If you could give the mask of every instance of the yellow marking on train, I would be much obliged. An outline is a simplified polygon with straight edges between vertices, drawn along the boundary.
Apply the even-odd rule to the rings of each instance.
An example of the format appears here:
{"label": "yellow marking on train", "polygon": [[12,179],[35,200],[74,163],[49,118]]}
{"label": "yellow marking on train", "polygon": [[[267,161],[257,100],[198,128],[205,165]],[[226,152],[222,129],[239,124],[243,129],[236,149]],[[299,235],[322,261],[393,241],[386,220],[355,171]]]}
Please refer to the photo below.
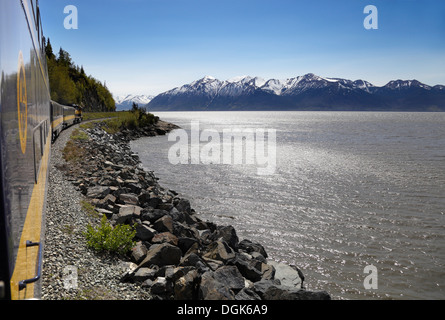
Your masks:
{"label": "yellow marking on train", "polygon": [[43,213],[45,197],[45,193],[47,182],[47,177],[51,146],[50,139],[51,134],[49,134],[43,157],[42,156],[40,171],[38,179],[38,183],[34,185],[20,241],[14,271],[10,281],[11,287],[11,299],[15,300],[30,299],[34,298],[34,284],[28,284],[24,290],[19,291],[19,283],[20,281],[32,278],[36,275],[36,270],[38,259],[38,247],[26,247],[26,241],[41,242],[41,233]]}
{"label": "yellow marking on train", "polygon": [[63,117],[61,117],[58,119],[53,121],[52,124],[52,128],[54,129],[58,127],[56,126],[59,126],[63,121]]}
{"label": "yellow marking on train", "polygon": [[27,95],[26,78],[24,61],[22,51],[20,51],[19,55],[17,79],[17,100],[18,120],[19,134],[22,153],[24,154],[26,153],[27,135],[27,125],[28,117]]}
{"label": "yellow marking on train", "polygon": [[69,116],[64,117],[64,120],[71,120],[75,118],[75,116],[73,115]]}

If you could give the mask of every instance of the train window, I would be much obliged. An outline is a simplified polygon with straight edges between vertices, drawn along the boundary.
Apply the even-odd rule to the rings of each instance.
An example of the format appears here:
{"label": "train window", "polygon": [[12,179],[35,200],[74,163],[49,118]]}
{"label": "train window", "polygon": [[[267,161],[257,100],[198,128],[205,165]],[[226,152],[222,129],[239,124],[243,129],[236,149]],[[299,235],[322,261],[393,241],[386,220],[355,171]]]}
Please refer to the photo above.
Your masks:
{"label": "train window", "polygon": [[38,175],[39,175],[41,159],[42,159],[44,151],[44,146],[46,143],[47,123],[47,120],[43,120],[38,126],[34,128],[33,133],[33,147],[34,165],[35,181],[37,184],[38,180]]}
{"label": "train window", "polygon": [[39,7],[37,6],[36,8],[37,12],[36,26],[38,41],[39,45],[41,44],[42,36],[41,24],[40,15]]}
{"label": "train window", "polygon": [[35,21],[37,21],[37,0],[30,0],[33,13],[34,22]]}
{"label": "train window", "polygon": [[45,121],[43,125],[43,145],[46,146],[48,134],[48,121],[45,120]]}

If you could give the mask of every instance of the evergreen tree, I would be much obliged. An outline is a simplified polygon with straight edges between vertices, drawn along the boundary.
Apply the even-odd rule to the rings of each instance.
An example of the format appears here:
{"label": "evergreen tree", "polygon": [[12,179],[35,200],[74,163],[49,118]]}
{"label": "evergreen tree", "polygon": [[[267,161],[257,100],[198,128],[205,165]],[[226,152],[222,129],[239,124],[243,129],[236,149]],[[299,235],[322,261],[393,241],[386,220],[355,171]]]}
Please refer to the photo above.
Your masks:
{"label": "evergreen tree", "polygon": [[49,41],[44,41],[45,49],[46,57],[47,55],[48,59],[55,59],[55,55],[54,55],[52,47],[50,41],[49,37],[48,40]]}
{"label": "evergreen tree", "polygon": [[57,57],[55,56],[49,38],[48,41],[44,41],[47,60],[51,94],[51,99],[62,104],[77,104],[83,107],[85,111],[115,111],[115,102],[105,83],[103,84],[91,76],[87,76],[83,66],[80,67],[74,63],[69,53],[61,48],[60,49]]}

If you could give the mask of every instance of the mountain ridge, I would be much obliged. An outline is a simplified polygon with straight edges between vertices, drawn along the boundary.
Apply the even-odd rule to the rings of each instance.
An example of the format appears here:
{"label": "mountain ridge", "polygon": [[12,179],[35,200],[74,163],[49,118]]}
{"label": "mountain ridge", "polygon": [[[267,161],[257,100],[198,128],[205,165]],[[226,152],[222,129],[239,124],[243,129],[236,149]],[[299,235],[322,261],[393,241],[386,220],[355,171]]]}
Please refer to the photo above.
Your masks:
{"label": "mountain ridge", "polygon": [[345,111],[445,111],[445,85],[430,86],[415,80],[391,80],[384,86],[376,86],[365,80],[351,80],[339,78],[326,78],[310,73],[304,75],[286,79],[272,79],[266,80],[259,77],[243,76],[222,81],[210,76],[206,76],[192,82],[157,95],[146,105],[150,111],[196,111],[265,110],[301,110],[328,111],[332,110]]}
{"label": "mountain ridge", "polygon": [[116,111],[129,110],[133,107],[132,106],[133,102],[137,104],[141,107],[146,105],[155,97],[151,95],[144,95],[128,94],[126,95],[119,95],[115,97],[116,109]]}

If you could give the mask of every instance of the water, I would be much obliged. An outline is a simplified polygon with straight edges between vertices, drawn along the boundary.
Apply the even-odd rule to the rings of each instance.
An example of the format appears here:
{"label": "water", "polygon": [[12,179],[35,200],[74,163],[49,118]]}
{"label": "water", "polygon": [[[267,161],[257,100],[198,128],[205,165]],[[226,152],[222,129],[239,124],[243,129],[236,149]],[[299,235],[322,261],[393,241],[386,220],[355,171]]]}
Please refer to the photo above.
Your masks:
{"label": "water", "polygon": [[[221,131],[225,128],[271,128],[277,130],[277,161],[276,174],[269,176],[260,176],[253,165],[171,165],[168,160],[168,151],[175,142],[167,142],[167,137],[145,138],[132,142],[133,151],[138,152],[146,169],[155,171],[162,185],[174,190],[192,201],[192,205],[202,218],[223,225],[234,225],[240,239],[248,239],[262,243],[272,259],[298,265],[305,273],[308,290],[327,290],[334,299],[445,299],[445,113],[280,112],[173,112],[169,113],[156,113],[161,119],[174,123],[189,131],[192,120],[200,122],[200,129],[213,128]],[[368,264],[377,267],[377,289],[364,289],[366,275],[363,270]]]}

